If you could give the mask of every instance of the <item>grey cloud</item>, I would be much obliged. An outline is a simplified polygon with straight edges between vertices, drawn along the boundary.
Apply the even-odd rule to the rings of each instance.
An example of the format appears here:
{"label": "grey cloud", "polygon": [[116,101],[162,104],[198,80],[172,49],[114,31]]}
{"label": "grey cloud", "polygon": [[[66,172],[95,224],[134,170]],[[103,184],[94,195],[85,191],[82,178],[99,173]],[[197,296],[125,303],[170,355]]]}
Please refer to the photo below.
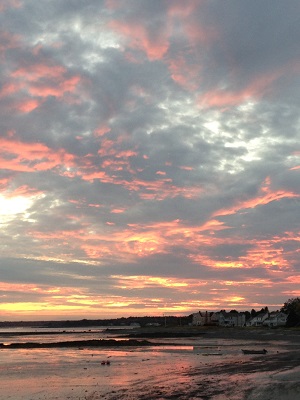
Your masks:
{"label": "grey cloud", "polygon": [[[181,34],[168,37],[169,47],[161,59],[149,60],[140,48],[134,48],[135,41],[114,30],[112,22],[143,26],[151,45],[166,35],[168,0],[116,2],[116,8],[109,9],[105,1],[39,2],[28,0],[19,8],[11,8],[0,14],[3,37],[8,49],[3,48],[5,65],[0,74],[0,138],[11,145],[11,151],[0,152],[2,164],[0,186],[4,196],[28,190],[43,194],[24,212],[10,216],[4,213],[5,223],[1,232],[1,279],[6,282],[29,283],[80,288],[92,295],[123,295],[135,300],[137,309],[144,303],[135,299],[152,297],[149,288],[125,290],[119,288],[117,276],[148,276],[205,281],[208,286],[202,290],[196,288],[190,299],[214,297],[213,289],[220,290],[220,282],[231,279],[235,285],[226,291],[243,292],[253,302],[281,301],[287,290],[286,276],[298,273],[298,252],[296,239],[299,223],[299,169],[290,169],[299,166],[298,70],[299,2],[231,0],[227,2],[212,1],[198,4],[192,15],[177,17]],[[143,236],[149,225],[171,223],[176,220],[188,232],[207,223],[207,229],[198,234],[206,238],[192,246],[188,235],[176,244],[163,232],[164,244],[151,255],[127,254],[130,261],[120,260],[118,254],[101,254],[101,247],[117,240],[122,249],[122,232],[132,233],[131,243],[145,243]],[[281,281],[276,276],[280,266],[265,267],[258,262],[251,268],[213,268],[214,261],[238,261],[254,249],[257,241],[266,241],[275,250],[282,251],[287,263]],[[229,95],[228,103],[204,107],[200,100],[207,94],[214,96],[216,90]],[[75,76],[78,82],[62,94],[30,92],[33,86],[57,89]],[[261,291],[252,286],[239,288],[239,280],[270,279],[271,286]],[[168,299],[178,293],[176,288],[165,288],[154,284],[153,294]],[[57,82],[48,71],[30,75],[37,65],[59,67]],[[31,99],[39,101],[38,107],[27,112],[17,112],[17,104]],[[172,61],[185,78],[194,84],[194,89],[173,78]],[[99,253],[90,259],[82,244],[92,244]],[[56,160],[44,170],[38,170],[39,164],[50,155]],[[211,262],[204,266],[191,261],[198,255],[206,256]],[[34,153],[34,146],[38,143],[46,145],[50,154]],[[221,222],[224,228],[211,233],[210,223]],[[54,260],[66,258],[64,263],[36,261],[47,257]],[[32,144],[32,154],[23,153],[22,144]],[[15,159],[18,153],[20,170],[7,162]],[[13,75],[21,67],[28,72],[23,76]],[[208,35],[197,40],[198,27]],[[94,133],[102,127],[108,128],[102,136]],[[192,30],[188,34],[183,28],[187,23]],[[183,291],[178,298],[187,300],[187,294]],[[272,283],[281,288],[276,295]],[[250,96],[242,95],[246,87]],[[257,83],[257,91],[251,89]]]}
{"label": "grey cloud", "polygon": [[[219,42],[214,44],[212,51],[212,59],[219,68],[215,68],[214,72],[221,81],[221,73],[225,73],[230,80],[230,72],[235,73],[234,80],[230,84],[242,87],[253,79],[256,74],[266,74],[269,70],[273,71],[284,66],[288,60],[296,60],[299,56],[296,39],[299,35],[298,13],[300,4],[296,1],[290,1],[286,3],[279,1],[266,1],[262,3],[258,1],[249,2],[233,0],[226,4],[215,1],[203,5],[199,12],[202,12],[202,18],[207,25],[217,26],[220,36]],[[215,75],[209,75],[215,80]]]}

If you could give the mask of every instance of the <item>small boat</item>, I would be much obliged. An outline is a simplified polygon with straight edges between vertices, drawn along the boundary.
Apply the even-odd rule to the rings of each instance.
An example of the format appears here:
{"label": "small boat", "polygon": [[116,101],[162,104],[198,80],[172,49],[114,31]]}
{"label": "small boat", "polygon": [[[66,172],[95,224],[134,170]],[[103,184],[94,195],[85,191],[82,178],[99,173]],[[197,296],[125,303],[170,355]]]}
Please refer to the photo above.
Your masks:
{"label": "small boat", "polygon": [[266,354],[267,352],[267,350],[266,349],[258,350],[252,350],[242,349],[243,354]]}
{"label": "small boat", "polygon": [[212,353],[202,353],[202,356],[218,356],[222,355],[222,353],[214,352]]}

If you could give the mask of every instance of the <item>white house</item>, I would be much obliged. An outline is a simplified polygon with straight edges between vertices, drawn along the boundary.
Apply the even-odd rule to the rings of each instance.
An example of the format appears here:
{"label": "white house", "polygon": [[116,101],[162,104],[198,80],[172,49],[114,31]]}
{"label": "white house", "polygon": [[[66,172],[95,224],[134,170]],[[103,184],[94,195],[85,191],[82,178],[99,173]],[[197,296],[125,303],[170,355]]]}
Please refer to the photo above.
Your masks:
{"label": "white house", "polygon": [[260,313],[254,317],[250,319],[246,322],[246,326],[254,326],[256,327],[263,326],[265,320],[269,317],[269,313],[267,312],[263,312],[261,313]]}
{"label": "white house", "polygon": [[199,312],[192,314],[193,318],[192,323],[192,325],[202,326],[207,325],[211,325],[212,323],[211,316],[212,318],[213,313],[208,311],[204,312],[199,311]]}
{"label": "white house", "polygon": [[269,317],[264,320],[263,325],[270,327],[274,327],[285,326],[286,324],[288,315],[282,312],[276,311],[275,312],[271,312],[269,315]]}
{"label": "white house", "polygon": [[241,327],[245,326],[246,318],[245,313],[241,312],[231,312],[219,311],[221,312],[214,313],[212,317],[212,321],[216,321],[218,326],[233,327]]}

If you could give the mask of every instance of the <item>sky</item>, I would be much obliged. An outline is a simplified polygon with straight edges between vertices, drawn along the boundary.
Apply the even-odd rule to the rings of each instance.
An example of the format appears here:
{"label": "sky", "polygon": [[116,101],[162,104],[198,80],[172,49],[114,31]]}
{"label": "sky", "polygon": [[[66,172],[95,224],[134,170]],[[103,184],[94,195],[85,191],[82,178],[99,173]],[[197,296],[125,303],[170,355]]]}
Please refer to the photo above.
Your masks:
{"label": "sky", "polygon": [[258,310],[265,306],[277,311],[289,298],[300,296],[300,75],[300,2],[296,0],[50,0],[0,0],[0,287],[0,320],[75,319],[95,319],[137,316],[189,315],[200,310]]}

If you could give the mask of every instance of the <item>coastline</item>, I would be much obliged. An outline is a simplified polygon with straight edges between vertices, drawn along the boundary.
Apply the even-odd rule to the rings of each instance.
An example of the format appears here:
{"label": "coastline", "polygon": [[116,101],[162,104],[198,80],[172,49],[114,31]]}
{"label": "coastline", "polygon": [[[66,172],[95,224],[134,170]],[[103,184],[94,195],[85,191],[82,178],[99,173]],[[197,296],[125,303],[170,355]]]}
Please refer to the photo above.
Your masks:
{"label": "coastline", "polygon": [[[156,386],[144,384],[131,390],[108,394],[105,398],[109,400],[120,400],[120,395],[123,400],[153,400],[162,399],[167,400],[172,399],[189,400],[193,399],[238,400],[294,400],[300,397],[300,346],[300,330],[284,329],[239,328],[218,329],[211,327],[188,330],[183,328],[172,329],[164,328],[159,329],[151,328],[144,328],[131,333],[125,336],[132,338],[156,339],[168,337],[174,338],[195,337],[202,336],[211,339],[232,339],[244,341],[258,341],[267,346],[270,341],[288,341],[291,345],[295,344],[296,348],[282,353],[250,356],[245,357],[243,361],[229,362],[222,362],[212,367],[206,363],[197,368],[193,367],[181,373],[182,377],[188,376],[192,384],[179,385],[169,376],[165,375],[165,380],[171,382],[166,386],[163,381]],[[103,398],[94,392],[87,400],[97,400]]]}
{"label": "coastline", "polygon": [[[269,359],[266,365],[263,365],[265,361],[258,358],[249,360],[235,365],[222,363],[216,368],[205,365],[200,368],[193,369],[183,372],[177,376],[170,376],[166,373],[161,380],[154,384],[146,382],[141,382],[137,381],[134,386],[123,388],[106,393],[105,396],[96,390],[84,397],[84,400],[99,400],[104,398],[107,400],[163,400],[190,400],[194,399],[213,400],[294,400],[300,397],[300,384],[299,379],[300,369],[299,364],[300,356],[300,352],[291,359],[289,354],[275,356]],[[189,378],[187,382],[183,379],[186,374]]]}
{"label": "coastline", "polygon": [[[184,380],[177,377],[165,375],[163,379],[155,384],[138,384],[133,388],[122,389],[114,393],[107,393],[104,399],[111,400],[153,400],[161,399],[168,400],[174,399],[187,400],[196,399],[209,400],[294,400],[300,397],[300,350],[293,352],[288,352],[267,357],[253,357],[246,359],[242,362],[231,363],[221,362],[217,365],[211,366],[206,364],[196,368],[192,368],[179,374],[183,378],[187,375],[189,383],[184,384]],[[86,400],[99,400],[104,398],[100,393],[95,392],[86,398]]]}
{"label": "coastline", "polygon": [[[223,381],[224,391],[228,399],[232,399],[240,393],[241,399],[254,400],[294,400],[300,397],[300,350],[293,352],[288,352],[266,356],[257,356],[246,359],[242,362],[232,363],[223,363],[211,369],[207,368],[195,370],[190,372],[191,375],[198,377],[204,374],[208,376],[215,376],[214,380]],[[190,396],[203,396],[203,389],[191,392]],[[234,375],[238,382],[236,386],[229,377]],[[181,397],[184,398],[185,393],[182,393]],[[210,396],[211,394],[212,385],[210,387]]]}
{"label": "coastline", "polygon": [[133,346],[138,347],[142,346],[146,346],[165,345],[158,343],[152,343],[146,340],[139,340],[131,339],[125,340],[105,339],[93,340],[77,340],[71,341],[51,342],[47,343],[45,342],[41,343],[37,342],[11,343],[7,344],[0,343],[0,349],[31,349],[64,348],[76,348],[105,347],[129,347]]}
{"label": "coastline", "polygon": [[[216,328],[163,327],[114,332],[114,339],[108,339],[112,346],[106,346],[106,341],[100,346],[88,346],[89,340],[79,341],[72,340],[70,345],[65,347],[54,342],[43,348],[1,348],[1,367],[3,382],[0,399],[29,400],[53,400],[58,398],[73,400],[190,400],[195,399],[214,400],[294,400],[300,397],[300,331],[287,329],[241,329],[229,328],[221,330]],[[244,355],[240,349],[249,346],[255,348],[267,348],[269,353],[262,355]],[[214,349],[208,350],[209,346],[221,346],[222,352],[217,357],[213,356]],[[110,360],[109,365],[101,366],[101,360]],[[203,348],[209,354],[204,354],[197,350],[198,346]],[[172,350],[163,347],[174,346]],[[145,347],[139,344],[144,341]],[[132,338],[127,336],[138,335]]]}

